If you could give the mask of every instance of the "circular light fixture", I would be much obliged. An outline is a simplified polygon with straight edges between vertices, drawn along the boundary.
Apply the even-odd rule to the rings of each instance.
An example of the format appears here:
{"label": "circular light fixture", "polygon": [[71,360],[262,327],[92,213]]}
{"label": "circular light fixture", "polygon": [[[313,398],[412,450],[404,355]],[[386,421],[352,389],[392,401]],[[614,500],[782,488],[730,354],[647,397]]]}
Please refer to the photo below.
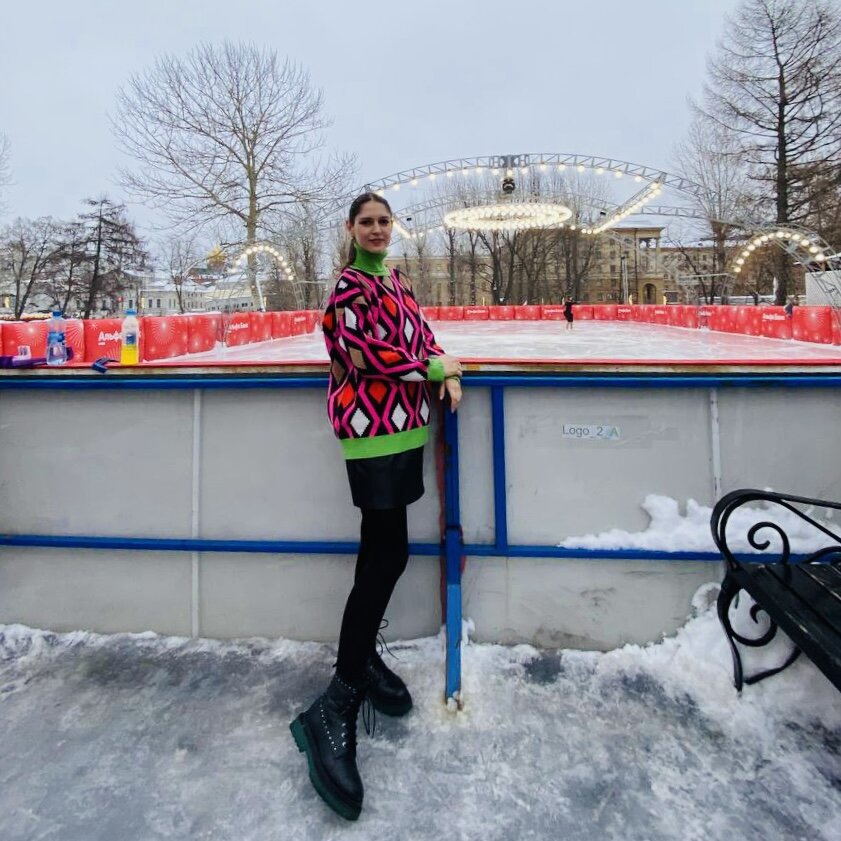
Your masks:
{"label": "circular light fixture", "polygon": [[564,205],[544,203],[512,203],[462,208],[448,212],[444,217],[444,224],[448,229],[467,230],[493,230],[500,231],[551,228],[559,226],[572,216],[572,211]]}

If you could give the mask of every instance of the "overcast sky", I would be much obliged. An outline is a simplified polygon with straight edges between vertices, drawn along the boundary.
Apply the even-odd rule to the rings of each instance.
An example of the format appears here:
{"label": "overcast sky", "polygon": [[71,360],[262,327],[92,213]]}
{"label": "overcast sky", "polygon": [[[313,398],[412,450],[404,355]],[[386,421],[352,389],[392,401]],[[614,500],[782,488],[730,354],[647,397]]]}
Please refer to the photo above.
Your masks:
{"label": "overcast sky", "polygon": [[[103,194],[123,198],[115,176],[122,159],[108,122],[118,88],[162,53],[182,54],[201,41],[251,41],[301,63],[324,93],[326,110],[335,122],[328,135],[329,146],[358,155],[360,184],[414,166],[455,158],[529,152],[597,154],[668,169],[674,145],[689,123],[687,97],[701,93],[706,60],[738,0],[603,0],[599,3],[564,0],[417,0],[413,2],[336,2],[332,0],[134,0],[5,0],[2,18],[5,35],[0,55],[0,131],[11,140],[13,185],[8,189],[4,222],[16,216],[74,217],[83,197]],[[152,220],[149,211],[134,206],[130,213],[141,222]]]}

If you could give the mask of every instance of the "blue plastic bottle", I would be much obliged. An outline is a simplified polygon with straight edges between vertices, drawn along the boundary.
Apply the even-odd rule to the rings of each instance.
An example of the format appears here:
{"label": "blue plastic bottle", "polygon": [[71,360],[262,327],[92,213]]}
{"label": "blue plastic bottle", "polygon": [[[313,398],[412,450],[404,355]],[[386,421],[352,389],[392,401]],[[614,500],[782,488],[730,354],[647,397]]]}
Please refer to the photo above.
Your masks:
{"label": "blue plastic bottle", "polygon": [[68,356],[67,351],[65,329],[65,322],[60,310],[53,310],[48,326],[46,357],[47,364],[55,366],[66,364]]}

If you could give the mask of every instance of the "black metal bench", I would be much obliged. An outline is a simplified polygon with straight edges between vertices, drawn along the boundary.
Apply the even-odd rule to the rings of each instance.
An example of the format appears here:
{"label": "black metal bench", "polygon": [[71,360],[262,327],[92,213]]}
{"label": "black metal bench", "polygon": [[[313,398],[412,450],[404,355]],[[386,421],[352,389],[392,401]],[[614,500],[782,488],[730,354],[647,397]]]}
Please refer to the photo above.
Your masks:
{"label": "black metal bench", "polygon": [[[780,672],[805,653],[836,687],[841,691],[841,537],[816,519],[833,510],[841,511],[841,503],[750,489],[733,491],[720,499],[713,509],[711,524],[714,540],[726,563],[726,573],[717,602],[718,615],[728,639],[734,662],[734,680],[737,690]],[[776,635],[780,628],[792,641],[793,649],[780,665],[745,677],[738,645],[755,648],[768,644]],[[781,526],[770,519],[774,511],[791,511],[822,535],[823,548],[804,556],[794,556],[791,551],[789,537]],[[771,622],[765,631],[752,638],[734,631],[729,614],[734,600],[743,589],[753,600],[749,615],[758,624],[761,610]],[[737,554],[730,545],[736,535],[727,533],[728,523],[736,509],[756,502],[765,503],[765,510],[755,512],[755,520],[742,535],[753,548],[769,554]]]}

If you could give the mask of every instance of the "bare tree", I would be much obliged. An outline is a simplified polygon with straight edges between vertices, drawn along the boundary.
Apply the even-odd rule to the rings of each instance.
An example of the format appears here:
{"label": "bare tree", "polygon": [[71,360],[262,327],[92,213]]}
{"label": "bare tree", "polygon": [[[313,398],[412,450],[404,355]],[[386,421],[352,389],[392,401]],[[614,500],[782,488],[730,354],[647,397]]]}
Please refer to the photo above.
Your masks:
{"label": "bare tree", "polygon": [[165,239],[161,244],[160,249],[168,272],[175,289],[179,312],[184,313],[186,310],[184,302],[184,282],[189,280],[189,270],[197,264],[201,256],[196,237],[190,235],[180,236],[176,234]]}
{"label": "bare tree", "polygon": [[79,221],[85,226],[90,268],[84,287],[82,318],[90,318],[96,302],[103,292],[111,293],[119,291],[121,273],[124,269],[144,266],[147,256],[132,223],[126,218],[124,205],[115,204],[105,196],[98,199],[87,199],[83,202],[93,209],[88,213],[79,215]]}
{"label": "bare tree", "polygon": [[[776,223],[783,224],[800,220],[821,185],[808,176],[812,167],[836,161],[841,147],[841,17],[837,3],[830,0],[746,0],[729,20],[716,54],[710,61],[702,106],[695,106],[698,113],[715,122],[734,137],[752,178],[773,198]],[[786,254],[779,252],[777,302],[784,303],[791,270]]]}
{"label": "bare tree", "polygon": [[5,209],[4,193],[6,188],[11,182],[11,177],[10,156],[11,158],[10,145],[8,139],[4,134],[0,134],[0,213]]}
{"label": "bare tree", "polygon": [[[229,218],[237,223],[246,244],[271,235],[268,226],[299,202],[326,203],[344,192],[355,162],[350,156],[331,157],[324,162],[316,155],[323,147],[321,130],[330,124],[324,115],[321,92],[312,87],[307,72],[288,61],[280,63],[275,52],[227,42],[219,46],[203,44],[184,57],[165,56],[157,60],[150,70],[131,79],[119,94],[112,128],[126,152],[139,162],[138,170],[123,172],[123,183],[132,193],[165,210],[175,222],[192,230]],[[248,264],[254,278],[256,260]]]}
{"label": "bare tree", "polygon": [[19,218],[4,229],[0,235],[0,246],[4,254],[4,261],[14,300],[14,310],[15,318],[20,318],[33,296],[44,291],[44,285],[47,280],[60,252],[59,234],[60,226],[52,218],[44,217],[33,221]]}

